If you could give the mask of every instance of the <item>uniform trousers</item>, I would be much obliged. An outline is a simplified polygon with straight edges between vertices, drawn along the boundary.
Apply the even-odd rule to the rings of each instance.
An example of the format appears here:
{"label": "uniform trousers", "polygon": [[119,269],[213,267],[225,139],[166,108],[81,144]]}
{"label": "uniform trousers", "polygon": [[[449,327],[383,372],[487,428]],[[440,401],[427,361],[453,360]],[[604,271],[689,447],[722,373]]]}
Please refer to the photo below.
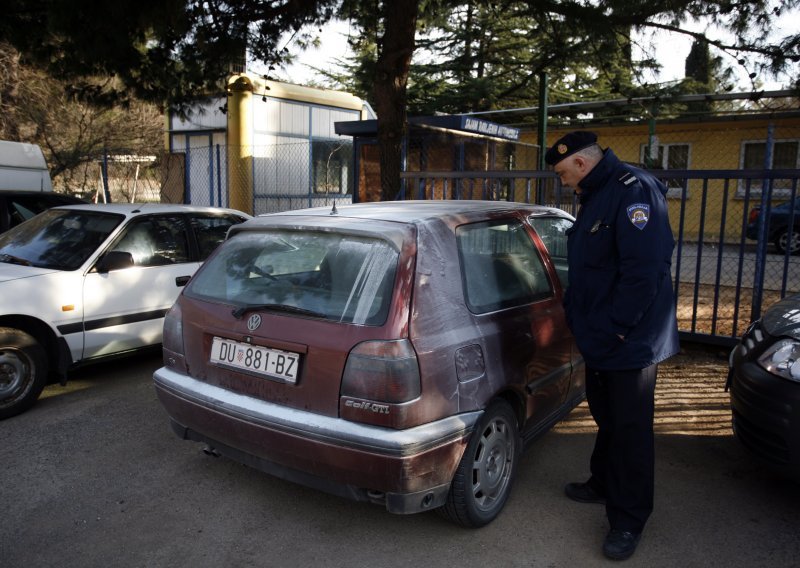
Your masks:
{"label": "uniform trousers", "polygon": [[654,394],[658,364],[643,369],[612,371],[586,368],[586,392],[590,411],[598,427],[598,431],[590,463],[591,477],[588,483],[597,492],[606,497],[606,513],[611,528],[640,534],[653,508],[654,484],[654,437],[653,430],[654,408]]}

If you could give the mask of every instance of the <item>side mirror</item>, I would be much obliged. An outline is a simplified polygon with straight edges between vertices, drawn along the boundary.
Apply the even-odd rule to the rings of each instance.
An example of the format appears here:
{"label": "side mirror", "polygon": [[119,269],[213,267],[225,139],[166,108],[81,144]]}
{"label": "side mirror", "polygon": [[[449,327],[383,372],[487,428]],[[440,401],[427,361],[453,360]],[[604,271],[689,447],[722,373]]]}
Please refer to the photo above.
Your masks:
{"label": "side mirror", "polygon": [[96,268],[99,273],[106,273],[112,271],[128,268],[134,266],[134,261],[131,253],[123,251],[110,251],[103,256],[97,264]]}

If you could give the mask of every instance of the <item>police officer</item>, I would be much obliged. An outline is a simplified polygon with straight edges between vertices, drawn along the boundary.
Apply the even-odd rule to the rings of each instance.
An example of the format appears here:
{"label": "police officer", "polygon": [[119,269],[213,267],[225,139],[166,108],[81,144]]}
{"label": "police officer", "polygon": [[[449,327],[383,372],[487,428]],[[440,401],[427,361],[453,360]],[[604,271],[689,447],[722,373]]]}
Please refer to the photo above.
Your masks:
{"label": "police officer", "polygon": [[679,351],[678,336],[670,268],[674,241],[668,218],[665,186],[649,173],[621,162],[611,149],[602,150],[594,133],[577,130],[562,137],[546,152],[545,161],[553,166],[563,185],[573,188],[579,197],[580,207],[574,226],[568,232],[569,285],[564,300],[568,323],[586,364],[586,390],[589,407],[598,429],[590,464],[591,477],[584,483],[567,483],[565,493],[571,499],[586,503],[605,503],[610,529],[602,546],[605,556],[619,561],[633,555],[653,506],[654,482],[653,414],[657,364]]}

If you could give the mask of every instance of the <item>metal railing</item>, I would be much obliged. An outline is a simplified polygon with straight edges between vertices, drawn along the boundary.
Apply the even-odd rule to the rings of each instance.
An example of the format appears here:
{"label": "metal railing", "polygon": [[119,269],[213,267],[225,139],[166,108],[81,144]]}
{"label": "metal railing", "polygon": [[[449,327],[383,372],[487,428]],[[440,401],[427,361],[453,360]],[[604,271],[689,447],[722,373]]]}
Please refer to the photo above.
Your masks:
{"label": "metal railing", "polygon": [[[667,184],[670,217],[676,244],[672,266],[679,325],[682,337],[690,340],[725,345],[733,344],[751,321],[760,317],[763,308],[789,294],[800,292],[800,257],[787,251],[780,255],[772,250],[768,218],[774,203],[785,201],[796,202],[800,170],[654,170],[654,174]],[[474,199],[505,200],[546,205],[560,208],[576,215],[577,199],[573,192],[562,187],[553,172],[530,171],[488,172],[403,172],[404,188],[400,199]],[[755,224],[749,223],[750,212],[757,206],[762,213]],[[800,220],[792,216],[789,226],[800,226]]]}

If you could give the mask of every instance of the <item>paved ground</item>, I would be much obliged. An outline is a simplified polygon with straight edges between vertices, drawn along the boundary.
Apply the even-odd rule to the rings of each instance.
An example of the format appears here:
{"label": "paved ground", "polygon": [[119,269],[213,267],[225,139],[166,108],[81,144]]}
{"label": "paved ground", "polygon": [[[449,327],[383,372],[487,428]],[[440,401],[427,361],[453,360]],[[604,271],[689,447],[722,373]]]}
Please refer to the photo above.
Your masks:
{"label": "paved ground", "polygon": [[[703,244],[701,255],[697,243],[684,243],[681,248],[680,278],[681,282],[693,282],[697,279],[701,284],[716,285],[719,272],[719,285],[734,287],[741,286],[752,287],[756,268],[756,254],[754,245],[747,245],[743,251],[736,245],[725,246],[722,250],[714,244]],[[766,290],[780,291],[785,287],[788,292],[800,292],[800,256],[795,255],[787,257],[776,252],[770,243],[763,261],[764,265],[764,280],[763,285]],[[678,246],[673,251],[672,270],[673,278],[678,267]],[[698,271],[698,260],[701,266]]]}
{"label": "paved ground", "polygon": [[[169,431],[165,414],[157,403],[150,377],[160,362],[157,354],[93,368],[77,373],[69,387],[49,386],[43,399],[31,412],[0,423],[3,442],[0,448],[0,567],[282,567],[286,566],[381,567],[575,567],[615,565],[601,556],[600,545],[607,529],[602,506],[575,504],[562,496],[564,482],[584,478],[594,432],[584,406],[529,448],[522,459],[518,480],[506,509],[494,523],[480,530],[457,529],[434,514],[391,516],[375,506],[353,503],[278,480],[238,464],[204,455],[199,445],[179,440]],[[709,567],[797,566],[800,561],[800,485],[780,479],[755,464],[730,434],[723,355],[691,352],[663,366],[658,389],[656,509],[637,554],[624,565],[655,567]]]}

